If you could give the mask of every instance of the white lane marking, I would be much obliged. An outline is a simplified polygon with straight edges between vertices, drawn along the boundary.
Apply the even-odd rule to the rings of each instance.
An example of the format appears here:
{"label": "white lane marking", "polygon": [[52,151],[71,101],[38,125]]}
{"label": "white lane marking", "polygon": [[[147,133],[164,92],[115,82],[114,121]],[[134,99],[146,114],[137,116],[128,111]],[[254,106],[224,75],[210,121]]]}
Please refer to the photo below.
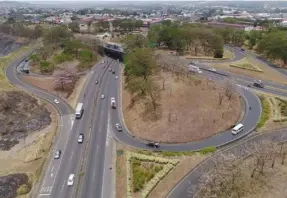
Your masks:
{"label": "white lane marking", "polygon": [[39,196],[49,196],[51,194],[39,194]]}
{"label": "white lane marking", "polygon": [[93,173],[93,181],[94,181],[96,173],[96,168]]}
{"label": "white lane marking", "polygon": [[70,162],[72,160],[74,152],[73,151],[70,158]]}
{"label": "white lane marking", "polygon": [[52,166],[51,171],[52,172],[53,172],[54,166]]}

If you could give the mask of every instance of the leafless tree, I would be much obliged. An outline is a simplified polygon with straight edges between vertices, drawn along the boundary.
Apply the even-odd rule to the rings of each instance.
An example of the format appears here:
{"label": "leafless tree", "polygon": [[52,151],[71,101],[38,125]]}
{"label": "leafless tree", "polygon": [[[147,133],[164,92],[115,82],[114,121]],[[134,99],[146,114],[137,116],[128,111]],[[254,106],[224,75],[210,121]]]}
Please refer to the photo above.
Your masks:
{"label": "leafless tree", "polygon": [[221,87],[218,92],[218,95],[219,105],[222,105],[223,100],[225,96],[225,95],[224,91]]}
{"label": "leafless tree", "polygon": [[61,71],[60,71],[54,75],[54,77],[53,86],[55,90],[72,91],[74,88],[76,81],[78,80],[78,76],[76,72],[76,69],[66,69]]}
{"label": "leafless tree", "polygon": [[235,91],[233,87],[232,82],[229,80],[228,79],[225,83],[225,88],[224,86],[225,90],[225,94],[228,99],[231,100],[232,96],[234,95]]}

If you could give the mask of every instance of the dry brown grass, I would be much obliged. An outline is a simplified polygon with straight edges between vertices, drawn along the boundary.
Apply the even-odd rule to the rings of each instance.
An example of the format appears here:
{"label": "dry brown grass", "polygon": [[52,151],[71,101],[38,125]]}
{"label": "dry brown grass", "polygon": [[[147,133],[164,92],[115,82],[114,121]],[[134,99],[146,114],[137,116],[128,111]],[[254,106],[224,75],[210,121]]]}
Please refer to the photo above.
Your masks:
{"label": "dry brown grass", "polygon": [[[183,177],[193,168],[199,163],[208,157],[210,155],[200,155],[198,152],[193,155],[189,156],[184,156],[172,157],[172,159],[179,159],[180,163],[168,174],[161,180],[151,192],[148,197],[151,198],[156,198],[165,197],[178,181]],[[126,179],[127,175],[126,170],[126,152],[140,152],[141,150],[121,144],[122,143],[116,143],[116,150],[123,150],[123,156],[117,156],[116,161],[117,165],[116,176],[116,198],[125,198],[126,196],[127,184]],[[160,153],[150,153],[155,156],[160,156]],[[163,158],[168,158],[167,156]]]}
{"label": "dry brown grass", "polygon": [[[232,73],[248,76],[253,78],[271,81],[283,84],[287,84],[286,77],[282,74],[273,69],[266,65],[254,60],[249,58],[245,58],[237,61],[226,63],[215,63],[209,64],[213,67],[223,69],[231,72]],[[245,63],[252,65],[257,68],[261,70],[262,72],[253,71],[239,68],[231,67],[229,66],[234,64],[237,65],[247,64]]]}
{"label": "dry brown grass", "polygon": [[[231,100],[224,98],[222,105],[219,105],[219,85],[207,80],[201,79],[195,79],[192,77],[182,77],[178,80],[169,73],[164,72],[163,75],[163,79],[165,79],[165,89],[161,91],[161,99],[158,103],[160,102],[161,118],[155,121],[150,120],[148,116],[143,114],[144,112],[145,106],[143,102],[137,102],[133,108],[129,108],[131,97],[129,93],[124,89],[122,93],[123,101],[123,115],[127,126],[134,135],[143,139],[164,142],[187,142],[199,140],[209,137],[234,125],[241,115],[241,103],[238,95],[234,94]],[[162,87],[162,80],[157,76],[159,86]]]}
{"label": "dry brown grass", "polygon": [[53,77],[46,77],[26,76],[22,76],[23,80],[28,83],[34,86],[38,87],[65,99],[73,108],[75,108],[79,95],[87,79],[87,77],[86,75],[82,75],[77,82],[73,91],[69,96],[67,92],[59,91],[57,91],[53,89]]}

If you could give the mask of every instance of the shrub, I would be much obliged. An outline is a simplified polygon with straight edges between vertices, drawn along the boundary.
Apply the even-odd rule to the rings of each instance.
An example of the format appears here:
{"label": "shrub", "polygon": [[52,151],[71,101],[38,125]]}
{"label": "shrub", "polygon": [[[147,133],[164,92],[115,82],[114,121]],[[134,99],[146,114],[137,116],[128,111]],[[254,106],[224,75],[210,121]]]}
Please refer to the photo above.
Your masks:
{"label": "shrub", "polygon": [[199,151],[199,153],[203,155],[215,152],[216,151],[216,147],[212,146],[208,146],[210,147],[206,147]]}
{"label": "shrub", "polygon": [[82,62],[92,62],[93,60],[93,53],[91,51],[85,50],[83,50],[79,52],[79,58],[81,61]]}
{"label": "shrub", "polygon": [[56,64],[60,64],[64,62],[70,61],[74,58],[73,57],[71,54],[66,53],[62,53],[62,54],[55,55],[53,58],[53,59]]}
{"label": "shrub", "polygon": [[41,73],[48,73],[53,72],[54,68],[54,65],[47,61],[41,61],[40,64],[40,69]]}
{"label": "shrub", "polygon": [[259,122],[257,124],[256,128],[261,128],[265,124],[268,119],[269,121],[270,111],[270,106],[267,100],[264,96],[259,96],[262,106],[262,112]]}
{"label": "shrub", "polygon": [[29,184],[24,184],[20,186],[17,190],[17,195],[24,195],[30,192],[31,188],[31,185]]}
{"label": "shrub", "polygon": [[188,151],[176,152],[167,151],[163,151],[162,150],[161,155],[168,157],[178,156],[182,156],[186,155],[187,156],[192,155],[196,152],[192,151]]}

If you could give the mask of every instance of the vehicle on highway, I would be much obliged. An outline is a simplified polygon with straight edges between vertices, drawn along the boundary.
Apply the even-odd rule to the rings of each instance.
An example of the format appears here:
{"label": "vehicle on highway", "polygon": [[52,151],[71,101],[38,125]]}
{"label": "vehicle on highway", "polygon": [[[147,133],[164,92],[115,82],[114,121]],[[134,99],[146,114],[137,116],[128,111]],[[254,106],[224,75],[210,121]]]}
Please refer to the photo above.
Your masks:
{"label": "vehicle on highway", "polygon": [[25,62],[28,62],[28,59],[26,59]]}
{"label": "vehicle on highway", "polygon": [[122,130],[122,126],[118,123],[116,123],[115,126],[118,132],[121,132]]}
{"label": "vehicle on highway", "polygon": [[115,70],[112,70],[112,73],[115,74]]}
{"label": "vehicle on highway", "polygon": [[212,72],[215,72],[217,70],[214,68],[209,68],[208,70]]}
{"label": "vehicle on highway", "polygon": [[54,102],[57,104],[59,104],[59,101],[56,99],[54,99]]}
{"label": "vehicle on highway", "polygon": [[158,142],[150,142],[146,144],[146,146],[151,147],[159,148],[160,146]]}
{"label": "vehicle on highway", "polygon": [[115,79],[118,79],[118,76],[115,76]]}
{"label": "vehicle on highway", "polygon": [[74,176],[75,178],[74,174],[70,174],[68,178],[67,185],[69,186],[73,186],[74,182]]}
{"label": "vehicle on highway", "polygon": [[112,71],[111,67],[110,69],[109,67],[108,71]]}
{"label": "vehicle on highway", "polygon": [[101,62],[102,64],[106,62],[104,61]]}
{"label": "vehicle on highway", "polygon": [[114,110],[116,107],[116,102],[114,97],[111,97],[111,106]]}
{"label": "vehicle on highway", "polygon": [[264,86],[262,80],[256,80],[253,84],[254,87],[263,88],[264,88]]}
{"label": "vehicle on highway", "polygon": [[84,139],[84,134],[80,133],[78,137],[78,143],[83,143]]}
{"label": "vehicle on highway", "polygon": [[54,155],[54,159],[59,159],[61,155],[61,150],[57,150]]}
{"label": "vehicle on highway", "polygon": [[22,69],[21,67],[21,72],[28,74],[30,73],[28,68],[27,67],[23,67]]}
{"label": "vehicle on highway", "polygon": [[98,84],[98,80],[96,80],[95,83]]}
{"label": "vehicle on highway", "polygon": [[239,49],[242,51],[245,51],[245,49],[243,48]]}
{"label": "vehicle on highway", "polygon": [[238,124],[234,127],[233,128],[231,133],[234,135],[235,135],[241,132],[241,130],[242,132],[244,128],[243,124],[240,123]]}
{"label": "vehicle on highway", "polygon": [[105,97],[102,93],[101,98],[102,99],[106,98]]}
{"label": "vehicle on highway", "polygon": [[76,112],[75,113],[76,119],[80,119],[82,116],[84,110],[83,107],[83,103],[78,103],[76,107]]}

